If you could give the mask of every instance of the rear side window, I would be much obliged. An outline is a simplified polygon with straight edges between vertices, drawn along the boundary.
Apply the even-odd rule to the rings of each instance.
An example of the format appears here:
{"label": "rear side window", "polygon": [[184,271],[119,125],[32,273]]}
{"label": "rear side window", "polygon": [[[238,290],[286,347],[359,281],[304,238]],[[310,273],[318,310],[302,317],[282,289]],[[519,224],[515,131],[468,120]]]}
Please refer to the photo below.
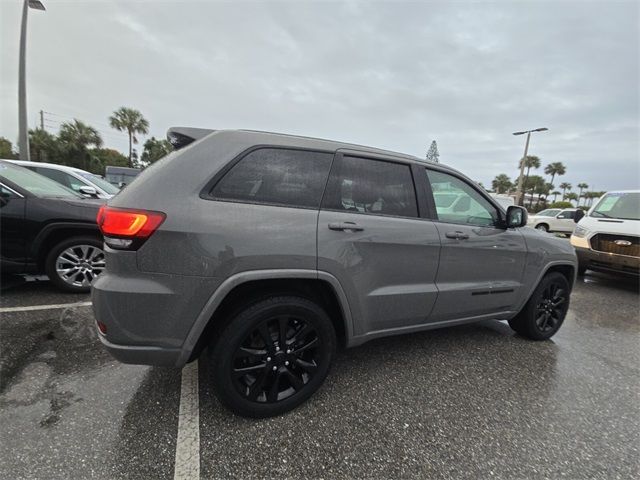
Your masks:
{"label": "rear side window", "polygon": [[411,171],[408,165],[384,161],[345,156],[338,167],[332,175],[326,199],[323,206],[326,209],[351,211],[355,213],[363,213],[409,217],[418,217],[417,201]]}
{"label": "rear side window", "polygon": [[214,198],[248,202],[274,204],[299,207],[318,208],[331,166],[333,154],[289,149],[263,148],[251,152],[241,159],[212,189],[211,194]]}

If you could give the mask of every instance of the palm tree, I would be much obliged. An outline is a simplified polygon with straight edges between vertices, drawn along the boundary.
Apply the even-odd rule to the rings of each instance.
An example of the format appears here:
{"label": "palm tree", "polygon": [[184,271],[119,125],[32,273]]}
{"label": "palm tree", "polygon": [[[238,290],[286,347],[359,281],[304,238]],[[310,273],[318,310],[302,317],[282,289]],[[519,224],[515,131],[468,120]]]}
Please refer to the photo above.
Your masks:
{"label": "palm tree", "polygon": [[556,201],[557,196],[562,192],[555,191],[551,192],[552,193],[550,194],[554,196],[553,201],[553,202],[557,202]]}
{"label": "palm tree", "polygon": [[573,192],[571,192],[566,194],[566,199],[570,201],[578,201],[579,199],[577,194]]}
{"label": "palm tree", "polygon": [[566,197],[566,190],[570,190],[572,187],[572,185],[571,184],[567,182],[564,182],[560,184],[560,188],[562,189],[562,195],[563,201]]}
{"label": "palm tree", "polygon": [[534,169],[540,168],[540,161],[539,157],[535,156],[528,156],[522,160],[520,162],[524,161],[524,165],[527,169],[524,181],[524,185],[526,185],[529,177],[529,173],[531,168],[536,168]]}
{"label": "palm tree", "polygon": [[562,162],[555,162],[548,164],[545,168],[544,173],[551,176],[550,184],[551,182],[552,184],[556,175],[561,176],[566,173],[566,168]]}
{"label": "palm tree", "polygon": [[513,187],[513,183],[512,183],[510,178],[505,174],[498,174],[492,181],[492,186],[493,190],[500,194],[506,193]]}
{"label": "palm tree", "polygon": [[129,139],[129,166],[133,168],[133,144],[137,144],[138,140],[135,135],[136,133],[147,134],[149,130],[149,123],[138,110],[125,107],[121,107],[113,113],[113,115],[109,117],[110,126],[120,131],[126,131]]}
{"label": "palm tree", "polygon": [[56,153],[58,149],[58,143],[56,137],[45,130],[40,128],[33,130],[29,130],[29,144],[32,160],[42,162],[55,160]]}
{"label": "palm tree", "polygon": [[[102,146],[102,139],[96,129],[76,119],[72,122],[64,123],[61,125],[58,138],[64,147],[71,153],[77,153],[84,163],[84,167],[87,171],[89,158],[88,151],[88,146],[93,146],[98,148]],[[71,160],[75,155],[70,155]]]}
{"label": "palm tree", "polygon": [[[582,198],[582,192],[583,190],[588,188],[589,187],[588,184],[584,183],[580,183],[576,185],[579,189],[578,198],[578,205],[580,201],[580,198]],[[586,201],[585,202],[586,204]]]}

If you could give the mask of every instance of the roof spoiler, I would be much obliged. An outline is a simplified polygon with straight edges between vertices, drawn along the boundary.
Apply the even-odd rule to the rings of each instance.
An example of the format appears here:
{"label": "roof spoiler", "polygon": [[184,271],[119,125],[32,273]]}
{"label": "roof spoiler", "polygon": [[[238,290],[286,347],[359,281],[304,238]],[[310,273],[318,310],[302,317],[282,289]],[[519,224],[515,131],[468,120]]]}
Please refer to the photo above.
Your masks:
{"label": "roof spoiler", "polygon": [[167,139],[173,146],[175,150],[180,149],[214,132],[216,130],[199,128],[181,127],[172,127],[167,132]]}

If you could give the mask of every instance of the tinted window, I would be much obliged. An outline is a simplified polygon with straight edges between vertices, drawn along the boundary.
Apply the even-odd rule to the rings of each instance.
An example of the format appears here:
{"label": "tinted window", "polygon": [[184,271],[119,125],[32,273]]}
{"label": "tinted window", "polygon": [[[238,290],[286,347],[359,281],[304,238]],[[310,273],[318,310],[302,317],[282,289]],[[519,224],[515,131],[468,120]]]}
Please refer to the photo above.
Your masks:
{"label": "tinted window", "polygon": [[343,157],[341,164],[332,174],[329,191],[324,204],[324,208],[374,214],[413,217],[418,217],[418,212],[416,198],[410,167],[406,165],[389,162],[353,157]]}
{"label": "tinted window", "polygon": [[433,194],[439,221],[443,222],[484,226],[494,225],[499,220],[497,209],[474,188],[462,180],[452,175],[435,171],[427,171],[427,173]]}
{"label": "tinted window", "polygon": [[575,211],[564,211],[566,212],[562,212],[557,218],[562,219],[573,219],[575,216]]}
{"label": "tinted window", "polygon": [[215,198],[273,204],[318,208],[334,154],[294,150],[266,148],[253,151],[240,160],[215,186],[211,193]]}
{"label": "tinted window", "polygon": [[74,192],[60,184],[30,170],[10,164],[0,163],[0,178],[4,178],[33,194],[40,197],[61,197],[82,198]]}

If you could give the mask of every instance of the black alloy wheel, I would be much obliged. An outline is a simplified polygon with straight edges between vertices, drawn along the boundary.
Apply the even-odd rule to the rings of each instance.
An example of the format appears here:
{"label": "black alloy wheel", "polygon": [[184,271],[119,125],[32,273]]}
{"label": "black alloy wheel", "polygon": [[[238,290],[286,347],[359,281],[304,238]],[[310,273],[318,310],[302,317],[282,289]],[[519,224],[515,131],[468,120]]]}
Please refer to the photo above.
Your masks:
{"label": "black alloy wheel", "polygon": [[565,307],[565,303],[567,302],[568,292],[557,283],[549,283],[543,291],[541,301],[538,303],[536,311],[536,324],[539,330],[543,333],[555,330],[557,325],[561,322],[564,317]]}
{"label": "black alloy wheel", "polygon": [[232,374],[237,391],[250,401],[265,403],[273,403],[286,399],[302,389],[310,382],[317,370],[321,357],[319,353],[322,347],[320,338],[314,327],[302,318],[286,315],[281,315],[265,320],[247,335],[236,351],[232,365]]}
{"label": "black alloy wheel", "polygon": [[333,324],[326,312],[318,303],[306,298],[287,295],[276,295],[252,302],[248,301],[246,306],[227,319],[225,326],[214,337],[209,350],[209,368],[212,378],[212,385],[220,401],[236,414],[249,417],[262,418],[281,414],[293,409],[308,399],[322,384],[328,373],[336,347],[336,336]]}

